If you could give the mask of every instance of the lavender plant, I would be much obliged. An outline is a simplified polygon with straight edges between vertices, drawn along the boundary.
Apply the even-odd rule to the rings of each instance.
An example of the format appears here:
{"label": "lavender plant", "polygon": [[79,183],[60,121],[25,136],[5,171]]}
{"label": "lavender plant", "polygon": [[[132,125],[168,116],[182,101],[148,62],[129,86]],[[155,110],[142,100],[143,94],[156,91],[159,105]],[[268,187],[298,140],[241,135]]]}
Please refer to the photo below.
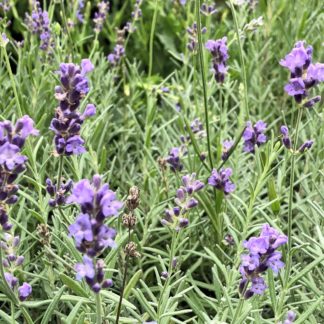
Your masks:
{"label": "lavender plant", "polygon": [[37,34],[39,36],[40,44],[40,49],[46,52],[48,52],[53,48],[54,44],[51,38],[51,33],[49,16],[47,11],[43,11],[39,1],[33,1],[33,10],[30,16],[26,12],[26,23],[30,30],[33,34]]}
{"label": "lavender plant", "polygon": [[[323,323],[322,268],[324,264],[322,214],[323,119],[321,94],[323,87],[322,40],[323,21],[320,1],[203,1],[161,0],[143,1],[0,1],[1,98],[0,115],[0,323],[202,323]],[[29,135],[38,135],[31,143]]]}

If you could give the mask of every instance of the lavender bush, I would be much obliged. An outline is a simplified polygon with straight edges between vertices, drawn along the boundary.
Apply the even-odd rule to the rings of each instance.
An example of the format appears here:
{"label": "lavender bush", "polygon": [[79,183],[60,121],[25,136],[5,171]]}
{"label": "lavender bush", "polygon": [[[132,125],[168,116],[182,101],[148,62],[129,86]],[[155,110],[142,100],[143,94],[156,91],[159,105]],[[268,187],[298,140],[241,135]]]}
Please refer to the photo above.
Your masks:
{"label": "lavender bush", "polygon": [[199,1],[168,0],[94,1],[0,1],[1,98],[0,109],[0,323],[160,323],[324,323],[324,299],[322,295],[324,258],[323,253],[323,110],[322,98],[324,75],[322,30],[323,26],[321,1]]}

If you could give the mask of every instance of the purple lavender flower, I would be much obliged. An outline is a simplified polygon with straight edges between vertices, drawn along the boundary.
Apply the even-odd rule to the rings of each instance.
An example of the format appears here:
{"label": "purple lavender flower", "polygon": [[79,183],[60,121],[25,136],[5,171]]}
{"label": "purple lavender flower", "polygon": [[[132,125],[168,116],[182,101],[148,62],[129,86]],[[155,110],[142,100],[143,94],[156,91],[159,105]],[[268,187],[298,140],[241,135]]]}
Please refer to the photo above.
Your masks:
{"label": "purple lavender flower", "polygon": [[261,277],[254,277],[256,278],[252,278],[252,284],[250,290],[252,292],[255,294],[262,295],[266,289],[267,287],[263,278]]}
{"label": "purple lavender flower", "polygon": [[226,161],[228,159],[229,155],[229,153],[234,143],[234,141],[232,140],[225,140],[224,142],[223,140],[222,155],[221,157],[223,161]]}
{"label": "purple lavender flower", "polygon": [[196,118],[191,122],[190,127],[192,132],[198,139],[202,138],[206,136],[206,133],[203,127],[203,125],[199,118]]}
{"label": "purple lavender flower", "polygon": [[294,79],[290,79],[290,83],[285,86],[284,88],[288,95],[293,96],[298,96],[302,99],[305,95],[306,97],[306,90],[304,82],[302,78],[292,78]]}
{"label": "purple lavender flower", "polygon": [[34,123],[31,118],[27,116],[24,116],[18,120],[14,126],[10,121],[4,121],[0,122],[0,202],[0,224],[5,231],[10,230],[11,226],[7,212],[7,205],[15,204],[18,199],[16,194],[19,188],[14,183],[20,173],[22,173],[26,168],[27,157],[21,154],[21,149],[22,149],[27,137],[31,135],[38,135],[38,131],[34,127]]}
{"label": "purple lavender flower", "polygon": [[18,279],[10,273],[6,272],[3,274],[5,275],[5,279],[7,282],[10,288],[12,289],[17,285],[18,281]]}
{"label": "purple lavender flower", "polygon": [[167,279],[169,277],[169,273],[167,271],[163,271],[161,274],[161,278],[163,279]]}
{"label": "purple lavender flower", "polygon": [[196,173],[192,173],[191,175],[189,174],[182,177],[182,181],[186,192],[191,195],[192,193],[197,192],[204,188],[204,183],[199,180],[196,180]]}
{"label": "purple lavender flower", "polygon": [[169,156],[165,159],[168,164],[170,165],[170,169],[174,172],[180,171],[183,169],[183,165],[181,162],[180,158],[187,153],[186,152],[184,145],[179,147],[173,147],[170,151]]}
{"label": "purple lavender flower", "polygon": [[3,11],[5,14],[9,11],[11,7],[9,1],[10,0],[2,0],[0,3],[0,7]]}
{"label": "purple lavender flower", "polygon": [[266,263],[267,266],[272,269],[273,272],[277,275],[280,269],[284,267],[284,263],[281,260],[282,254],[281,252],[274,252],[268,259]]}
{"label": "purple lavender flower", "polygon": [[80,136],[81,126],[86,118],[93,116],[95,113],[95,108],[93,104],[87,105],[85,112],[82,115],[78,110],[82,98],[89,92],[88,78],[87,80],[86,74],[92,71],[94,67],[89,59],[83,59],[81,62],[81,69],[79,66],[72,63],[61,63],[59,72],[61,85],[56,87],[55,92],[55,97],[59,102],[59,106],[56,110],[55,116],[52,120],[50,128],[55,132],[54,142],[56,147],[57,154],[64,155],[77,155],[85,152],[84,141]]}
{"label": "purple lavender flower", "polygon": [[312,108],[316,103],[321,101],[321,96],[316,96],[312,98],[306,101],[303,105],[305,108]]}
{"label": "purple lavender flower", "polygon": [[189,220],[184,216],[187,212],[198,205],[198,201],[193,197],[194,193],[198,192],[204,188],[204,183],[199,180],[196,180],[196,174],[194,173],[183,176],[182,181],[183,185],[177,190],[176,194],[175,203],[177,206],[171,209],[165,211],[165,215],[161,222],[162,225],[169,226],[173,228],[177,231],[189,225]]}
{"label": "purple lavender flower", "polygon": [[28,27],[29,27],[33,34],[38,34],[41,42],[40,48],[44,51],[49,51],[54,45],[54,44],[51,40],[51,36],[50,23],[47,11],[43,11],[39,2],[40,1],[34,1],[34,9],[31,15],[26,14],[26,23]]}
{"label": "purple lavender flower", "polygon": [[255,151],[255,145],[259,146],[263,144],[267,141],[267,137],[264,133],[268,124],[265,123],[261,120],[259,120],[253,127],[252,124],[249,120],[246,124],[246,127],[243,134],[244,144],[243,151],[245,152],[254,153]]}
{"label": "purple lavender flower", "polygon": [[79,22],[83,24],[84,22],[84,13],[83,13],[85,5],[84,0],[79,0],[78,2],[78,6],[76,14],[76,16]]}
{"label": "purple lavender flower", "polygon": [[229,57],[228,52],[227,42],[227,38],[223,37],[222,39],[214,40],[208,40],[205,45],[206,49],[211,53],[213,58],[212,61],[213,69],[212,69],[215,76],[216,81],[220,83],[224,82],[227,71],[226,63]]}
{"label": "purple lavender flower", "polygon": [[[275,250],[280,246],[287,243],[288,238],[275,229],[264,223],[259,237],[252,237],[243,243],[244,247],[249,250],[249,254],[243,254],[241,257],[241,261],[240,272],[242,276],[239,289],[246,299],[250,298],[255,294],[263,294],[263,293],[267,287],[262,276],[261,275],[270,267],[276,276],[280,269],[284,268],[284,264],[281,260],[282,256],[281,252]],[[251,282],[250,289],[248,287]]]}
{"label": "purple lavender flower", "polygon": [[22,265],[24,261],[24,257],[21,255],[17,255],[16,251],[17,247],[19,244],[20,240],[19,236],[14,236],[8,233],[4,233],[4,241],[0,241],[0,247],[4,252],[3,262],[3,266],[12,272],[18,267]]}
{"label": "purple lavender flower", "polygon": [[98,188],[95,183],[95,176],[91,184],[88,179],[82,180],[75,184],[73,189],[72,194],[68,199],[68,202],[75,202],[79,204],[83,213],[90,213],[94,211],[98,213],[98,218],[115,216],[118,214],[118,210],[124,205],[116,199],[116,193],[109,189],[108,183]]}
{"label": "purple lavender flower", "polygon": [[20,301],[23,301],[27,299],[32,292],[32,288],[31,285],[25,282],[18,288],[18,294]]}
{"label": "purple lavender flower", "polygon": [[[192,52],[196,52],[197,47],[198,43],[198,31],[197,24],[198,23],[194,22],[191,27],[187,27],[187,32],[189,39],[188,38],[187,48]],[[201,30],[202,34],[204,34],[207,32],[207,28],[205,27],[204,26]]]}
{"label": "purple lavender flower", "polygon": [[305,47],[305,41],[298,41],[292,51],[284,59],[280,61],[281,65],[289,69],[291,73],[291,77],[289,83],[284,88],[288,95],[294,97],[297,103],[301,103],[304,107],[309,108],[313,107],[316,102],[320,101],[320,96],[316,96],[313,98],[309,99],[309,91],[311,88],[324,81],[324,64],[320,63],[312,64],[312,60],[313,48],[310,46]]}
{"label": "purple lavender flower", "polygon": [[209,16],[214,14],[218,12],[217,11],[215,8],[215,5],[211,4],[212,5],[209,5],[205,3],[204,2],[201,6],[200,10],[202,14],[206,15],[204,16]]}
{"label": "purple lavender flower", "polygon": [[123,204],[117,200],[115,192],[109,189],[108,184],[101,184],[101,176],[95,175],[91,182],[86,179],[80,181],[74,185],[72,194],[67,200],[67,202],[74,202],[80,205],[82,213],[77,218],[75,222],[69,226],[69,234],[74,238],[76,247],[80,252],[84,253],[83,262],[76,265],[77,277],[78,281],[84,278],[93,291],[97,293],[103,288],[107,288],[112,286],[112,281],[103,281],[104,277],[103,269],[104,263],[100,259],[95,262],[96,257],[100,255],[107,247],[113,248],[116,246],[114,239],[116,235],[116,231],[104,224],[104,220],[108,217],[117,215]]}
{"label": "purple lavender flower", "polygon": [[288,127],[284,125],[282,126],[281,126],[280,130],[283,137],[282,138],[282,142],[284,146],[288,149],[291,149],[292,147],[291,139],[290,139]]}
{"label": "purple lavender flower", "polygon": [[76,276],[77,280],[82,281],[80,280],[86,277],[86,278],[92,280],[95,276],[95,271],[93,261],[94,260],[86,255],[83,258],[83,263],[78,263],[75,265],[75,269],[77,272]]}
{"label": "purple lavender flower", "polygon": [[292,311],[291,310],[287,312],[287,317],[285,321],[284,320],[284,324],[292,324],[294,321],[296,317],[296,314]]}
{"label": "purple lavender flower", "polygon": [[136,0],[133,11],[131,13],[131,20],[127,22],[124,28],[124,30],[128,32],[128,33],[132,33],[136,31],[136,29],[137,29],[135,25],[138,20],[142,17],[142,11],[140,7],[142,3],[142,0]]}
{"label": "purple lavender flower", "polygon": [[108,55],[107,58],[111,65],[116,66],[118,65],[122,58],[125,54],[125,49],[123,45],[117,44],[114,48],[113,52]]}
{"label": "purple lavender flower", "polygon": [[314,142],[312,140],[308,140],[306,141],[299,147],[298,151],[299,153],[303,153],[311,148]]}
{"label": "purple lavender flower", "polygon": [[99,11],[95,12],[93,22],[94,20],[95,27],[94,29],[96,33],[100,33],[106,20],[106,18],[110,8],[109,3],[108,1],[102,1],[98,3],[97,8],[98,6],[98,10]]}
{"label": "purple lavender flower", "polygon": [[49,206],[54,207],[61,206],[65,204],[68,196],[72,188],[73,183],[72,180],[69,180],[64,183],[61,184],[59,189],[57,191],[57,186],[53,183],[51,179],[46,179],[46,190],[50,195],[52,197],[49,201]]}
{"label": "purple lavender flower", "polygon": [[222,170],[218,171],[215,169],[213,169],[211,175],[208,179],[208,184],[214,187],[219,190],[223,191],[225,195],[227,195],[235,190],[235,185],[230,181],[230,177],[232,174],[232,170],[231,168],[228,168],[224,169],[220,169]]}
{"label": "purple lavender flower", "polygon": [[285,58],[280,61],[280,65],[281,65],[289,69],[291,73],[291,78],[301,77],[304,70],[308,68],[312,61],[312,56],[313,50],[312,46],[307,46],[309,47],[305,48],[305,42],[303,41],[298,41],[293,49]]}

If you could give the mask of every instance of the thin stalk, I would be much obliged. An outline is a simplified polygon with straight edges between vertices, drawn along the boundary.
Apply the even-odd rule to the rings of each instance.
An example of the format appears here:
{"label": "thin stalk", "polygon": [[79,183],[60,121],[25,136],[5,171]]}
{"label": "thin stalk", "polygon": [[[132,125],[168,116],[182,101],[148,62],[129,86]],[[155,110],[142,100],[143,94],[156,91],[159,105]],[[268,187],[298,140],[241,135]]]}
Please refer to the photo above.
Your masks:
{"label": "thin stalk", "polygon": [[15,306],[13,302],[11,302],[11,316],[12,318],[11,319],[13,324],[15,324]]}
{"label": "thin stalk", "polygon": [[20,304],[18,299],[8,284],[5,278],[3,265],[2,256],[2,248],[0,248],[0,277],[3,283],[4,289],[5,290],[4,292],[10,299],[13,304],[18,306],[22,312],[25,319],[28,324],[32,324],[34,323],[29,314],[27,310]]}
{"label": "thin stalk", "polygon": [[172,261],[175,255],[175,248],[177,240],[177,236],[178,232],[177,232],[174,230],[173,229],[171,245],[169,262],[168,269],[168,276],[164,285],[163,288],[162,292],[159,299],[157,308],[157,312],[158,320],[160,317],[160,313],[161,311],[160,306],[163,299],[166,288],[169,286],[170,279],[172,274]]}
{"label": "thin stalk", "polygon": [[236,323],[236,320],[241,313],[242,308],[245,300],[244,297],[244,295],[246,291],[247,285],[248,287],[249,282],[247,281],[244,286],[242,291],[240,300],[237,308],[236,309],[232,322],[232,323]]}
{"label": "thin stalk", "polygon": [[209,125],[208,109],[207,92],[207,87],[205,71],[204,56],[202,44],[201,20],[200,14],[201,0],[196,0],[196,16],[197,24],[198,46],[199,58],[201,74],[203,89],[204,106],[206,130],[207,135],[208,155],[209,155],[210,167],[213,168],[213,162],[211,148],[210,134]]}
{"label": "thin stalk", "polygon": [[297,146],[299,129],[303,111],[303,107],[298,107],[298,114],[296,123],[295,128],[295,132],[293,138],[293,152],[291,158],[290,182],[289,190],[288,211],[288,228],[287,232],[288,240],[288,245],[287,262],[285,271],[284,282],[284,287],[281,292],[281,295],[278,303],[277,316],[280,315],[282,307],[283,307],[284,299],[288,290],[288,283],[291,269],[292,259],[292,252],[291,254],[292,246],[292,222],[293,202],[294,188],[295,166],[295,162]]}
{"label": "thin stalk", "polygon": [[241,40],[239,31],[239,27],[235,9],[232,0],[229,0],[231,10],[235,26],[235,30],[239,46],[239,51],[240,61],[242,69],[242,73],[244,88],[244,99],[245,113],[248,120],[249,118],[249,106],[248,101],[247,82],[247,78],[245,64],[243,52],[243,48]]}
{"label": "thin stalk", "polygon": [[153,53],[154,37],[156,24],[157,20],[158,6],[158,0],[155,0],[155,5],[154,12],[152,20],[150,37],[149,46],[149,65],[148,76],[150,77],[152,73],[153,59]]}
{"label": "thin stalk", "polygon": [[63,171],[64,157],[63,155],[60,155],[59,160],[59,166],[57,178],[57,192],[60,188],[61,184],[62,173]]}
{"label": "thin stalk", "polygon": [[295,132],[293,140],[294,141],[293,148],[294,151],[292,157],[291,161],[290,182],[289,192],[288,213],[288,256],[287,273],[286,278],[288,278],[290,269],[291,259],[292,237],[292,215],[293,207],[292,209],[293,201],[294,190],[293,188],[294,184],[295,166],[295,161],[296,155],[295,153],[297,149],[298,136],[299,128],[302,116],[303,110],[303,109],[299,107],[298,110],[298,114],[295,128]]}
{"label": "thin stalk", "polygon": [[6,62],[7,70],[9,74],[10,79],[14,93],[15,98],[18,109],[19,118],[20,117],[24,116],[23,115],[17,90],[15,81],[10,64],[10,63],[6,48],[4,46],[4,53]]}
{"label": "thin stalk", "polygon": [[102,316],[101,299],[100,292],[99,292],[95,294],[96,298],[96,323],[98,324],[102,324]]}
{"label": "thin stalk", "polygon": [[74,55],[73,53],[74,43],[72,38],[71,35],[69,28],[65,11],[64,2],[65,1],[61,0],[60,5],[61,3],[61,8],[64,22],[68,37],[71,46],[71,50],[72,62],[73,60]]}
{"label": "thin stalk", "polygon": [[96,32],[95,39],[93,45],[93,47],[89,56],[89,59],[92,59],[93,56],[97,47],[98,39],[98,32]]}
{"label": "thin stalk", "polygon": [[[128,266],[129,260],[129,256],[127,253],[125,260],[125,264],[123,280],[121,289],[120,293],[120,297],[117,310],[116,320],[116,324],[120,323],[119,322],[120,315],[121,311],[122,302],[125,288],[127,277]],[[129,227],[128,229],[128,243],[130,243],[131,234],[131,230]]]}

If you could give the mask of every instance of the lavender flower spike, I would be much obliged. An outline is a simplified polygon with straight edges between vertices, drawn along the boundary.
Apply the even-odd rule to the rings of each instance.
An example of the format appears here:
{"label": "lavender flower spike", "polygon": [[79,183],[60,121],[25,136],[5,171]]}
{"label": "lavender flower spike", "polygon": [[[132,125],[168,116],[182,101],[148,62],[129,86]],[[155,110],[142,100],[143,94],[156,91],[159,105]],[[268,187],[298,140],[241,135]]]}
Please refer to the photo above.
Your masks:
{"label": "lavender flower spike", "polygon": [[267,137],[264,133],[268,124],[264,123],[262,120],[260,120],[253,126],[251,122],[249,120],[246,124],[246,127],[243,134],[244,143],[244,147],[243,148],[244,152],[254,153],[255,151],[255,146],[260,146],[266,142],[267,141]]}
{"label": "lavender flower spike", "polygon": [[0,193],[0,224],[3,230],[8,231],[12,226],[9,222],[8,212],[7,214],[8,205],[11,205],[17,202],[18,198],[17,194],[19,187],[14,183],[20,173],[22,173],[26,168],[27,157],[21,154],[21,150],[25,143],[27,137],[31,135],[37,136],[39,132],[34,127],[34,121],[27,115],[19,119],[14,126],[10,121],[4,121],[0,122],[0,182],[1,186]]}
{"label": "lavender flower spike", "polygon": [[286,319],[283,324],[293,324],[294,321],[296,317],[296,314],[292,311],[291,310],[287,312],[287,316]]}
{"label": "lavender flower spike", "polygon": [[206,49],[211,53],[213,58],[212,61],[214,75],[217,82],[222,83],[224,82],[227,71],[226,63],[229,57],[228,52],[227,43],[227,39],[228,38],[224,37],[222,39],[214,40],[208,40],[205,45]]}
{"label": "lavender flower spike", "polygon": [[31,285],[25,282],[24,281],[23,285],[18,288],[18,294],[20,301],[23,301],[27,299],[32,292],[32,288]]}
{"label": "lavender flower spike", "polygon": [[111,280],[104,280],[104,261],[100,259],[96,259],[107,247],[114,248],[116,245],[114,241],[116,231],[103,223],[107,217],[116,216],[123,204],[117,200],[115,192],[109,189],[108,184],[101,184],[101,176],[95,175],[91,182],[86,179],[80,181],[74,185],[71,196],[67,200],[67,202],[73,202],[79,204],[82,212],[77,218],[75,222],[69,226],[69,234],[74,238],[77,249],[84,254],[83,259],[83,263],[76,264],[75,269],[77,273],[77,280],[84,278],[93,291],[97,293],[103,288],[107,288],[112,286]]}
{"label": "lavender flower spike", "polygon": [[229,153],[231,149],[234,144],[234,141],[232,140],[227,140],[223,141],[222,157],[221,155],[221,157],[223,161],[226,161],[228,159],[229,155]]}
{"label": "lavender flower spike", "polygon": [[109,3],[109,2],[105,0],[100,2],[97,4],[98,10],[94,15],[94,19],[93,20],[95,24],[95,28],[94,29],[96,33],[102,32],[101,31],[102,29],[106,19],[108,13],[110,8]]}
{"label": "lavender flower spike", "polygon": [[85,112],[82,114],[78,111],[81,101],[89,91],[89,83],[86,75],[93,70],[94,66],[89,59],[83,59],[81,62],[81,66],[71,63],[61,63],[59,72],[61,84],[55,88],[55,97],[59,102],[59,106],[56,110],[55,116],[52,120],[50,128],[55,132],[54,141],[56,149],[56,153],[60,155],[77,155],[85,152],[84,141],[80,136],[81,126],[86,118],[93,116],[95,112],[95,108],[92,104],[87,106]]}
{"label": "lavender flower spike", "polygon": [[311,148],[314,142],[312,140],[308,140],[306,141],[302,144],[298,150],[299,153],[303,153]]}
{"label": "lavender flower spike", "polygon": [[32,32],[34,34],[38,34],[41,43],[40,48],[44,51],[49,51],[54,45],[51,39],[51,35],[50,24],[48,13],[47,11],[43,11],[42,9],[39,1],[34,1],[34,9],[31,15],[26,14],[26,23],[29,28]]}
{"label": "lavender flower spike", "polygon": [[168,226],[178,231],[183,228],[189,226],[189,220],[185,216],[190,210],[198,205],[198,201],[193,197],[194,193],[198,192],[204,188],[204,183],[199,180],[196,180],[196,174],[194,173],[183,176],[182,181],[183,185],[177,190],[176,194],[175,203],[177,206],[172,209],[166,210],[165,213],[164,219],[161,220],[162,225]]}
{"label": "lavender flower spike", "polygon": [[284,125],[282,126],[281,126],[280,130],[283,137],[282,138],[282,142],[284,146],[288,149],[291,149],[292,147],[291,139],[290,139],[288,127]]}
{"label": "lavender flower spike", "polygon": [[[242,245],[250,252],[246,254],[241,255],[241,262],[240,271],[242,278],[239,289],[246,299],[250,298],[255,294],[263,294],[267,287],[261,273],[265,273],[269,267],[272,270],[276,276],[280,269],[284,267],[284,263],[281,261],[282,253],[275,250],[282,245],[286,244],[288,240],[287,236],[281,234],[275,229],[264,223],[259,237],[252,237]],[[250,282],[251,286],[249,287]]]}
{"label": "lavender flower spike", "polygon": [[321,100],[320,96],[309,98],[309,90],[324,81],[324,64],[320,63],[312,64],[312,58],[313,50],[312,46],[306,46],[305,41],[298,41],[292,51],[284,59],[280,61],[280,64],[290,70],[290,78],[289,83],[285,85],[284,89],[289,96],[293,96],[296,102],[301,104],[307,108],[312,108],[315,104]]}
{"label": "lavender flower spike", "polygon": [[231,168],[227,168],[225,169],[221,169],[219,172],[215,169],[213,169],[211,175],[208,179],[208,184],[214,187],[219,190],[223,191],[225,195],[227,195],[235,190],[235,185],[230,181],[230,177],[232,174],[232,170]]}

